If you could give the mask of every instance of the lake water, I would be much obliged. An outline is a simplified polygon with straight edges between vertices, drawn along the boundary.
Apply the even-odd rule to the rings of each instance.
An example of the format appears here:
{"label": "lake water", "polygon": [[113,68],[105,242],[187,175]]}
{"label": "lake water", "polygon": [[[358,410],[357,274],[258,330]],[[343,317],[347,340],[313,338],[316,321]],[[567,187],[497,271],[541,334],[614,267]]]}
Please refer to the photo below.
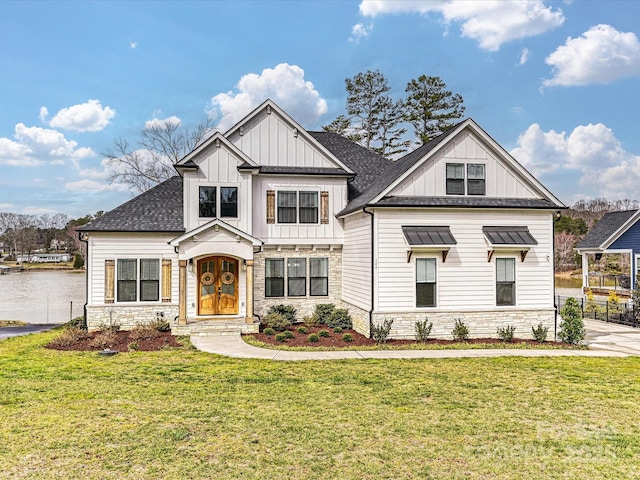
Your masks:
{"label": "lake water", "polygon": [[0,320],[20,320],[30,323],[65,323],[71,318],[83,315],[86,293],[86,276],[84,272],[62,271],[42,271],[40,272],[23,272],[0,275]]}

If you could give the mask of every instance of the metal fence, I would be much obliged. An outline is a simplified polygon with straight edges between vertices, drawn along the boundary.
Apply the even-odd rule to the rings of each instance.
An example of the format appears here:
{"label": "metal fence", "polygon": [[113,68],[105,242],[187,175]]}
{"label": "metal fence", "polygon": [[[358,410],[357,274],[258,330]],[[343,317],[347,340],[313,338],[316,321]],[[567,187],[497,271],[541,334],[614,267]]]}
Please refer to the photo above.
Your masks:
{"label": "metal fence", "polygon": [[640,328],[640,307],[626,302],[613,302],[606,300],[599,300],[584,298],[580,298],[556,295],[556,304],[559,312],[569,298],[574,298],[582,308],[583,318],[588,318]]}

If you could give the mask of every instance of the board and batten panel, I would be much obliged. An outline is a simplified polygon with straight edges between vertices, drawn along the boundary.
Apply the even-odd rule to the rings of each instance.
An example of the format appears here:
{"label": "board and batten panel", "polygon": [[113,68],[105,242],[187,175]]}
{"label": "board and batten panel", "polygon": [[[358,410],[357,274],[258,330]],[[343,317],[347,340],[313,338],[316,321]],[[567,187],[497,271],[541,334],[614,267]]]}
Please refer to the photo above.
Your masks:
{"label": "board and batten panel", "polygon": [[485,169],[486,183],[486,196],[494,198],[540,198],[540,194],[535,191],[520,175],[517,171],[511,168],[509,164],[500,159],[476,136],[468,132],[462,132],[443,150],[423,164],[391,191],[389,195],[398,196],[446,196],[446,163],[478,163],[486,165]]}
{"label": "board and batten panel", "polygon": [[[258,176],[253,179],[253,197],[254,201],[253,222],[253,235],[259,238],[267,244],[293,244],[297,243],[314,244],[342,244],[343,238],[343,229],[339,220],[334,216],[346,206],[347,196],[347,183],[345,178],[307,177],[281,176]],[[319,207],[319,224],[277,224],[277,195],[277,191],[318,191],[318,202],[320,203],[320,192],[328,191],[329,213],[329,224],[320,224],[320,204]],[[276,191],[276,223],[267,224],[266,197],[269,190]]]}
{"label": "board and batten panel", "polygon": [[252,202],[251,177],[250,173],[240,173],[237,168],[240,162],[237,156],[223,145],[219,146],[213,145],[193,159],[199,167],[199,171],[185,171],[183,178],[184,185],[185,219],[185,224],[187,231],[191,230],[212,220],[211,218],[199,218],[199,186],[216,186],[218,198],[220,194],[219,187],[228,186],[238,188],[238,218],[220,218],[224,221],[250,234],[251,220],[251,208]]}
{"label": "board and batten panel", "polygon": [[344,244],[342,258],[342,289],[344,301],[366,310],[371,310],[371,217],[363,213],[357,213],[344,218]]}
{"label": "board and batten panel", "polygon": [[304,167],[335,168],[340,167],[315,145],[315,141],[300,130],[296,130],[294,126],[274,111],[268,115],[264,110],[242,128],[242,134],[238,131],[229,137],[230,141],[249,157],[259,165],[270,166]]}
{"label": "board and batten panel", "polygon": [[[172,259],[172,272],[171,303],[178,304],[178,256],[168,243],[175,236],[164,234],[120,233],[122,234],[91,232],[89,238],[91,256],[90,260],[91,264],[87,303],[89,305],[99,305],[104,303],[105,279],[105,260],[113,260],[129,258],[159,258],[161,267],[163,259]],[[116,266],[116,281],[117,279],[117,264]]]}
{"label": "board and batten panel", "polygon": [[[466,310],[500,308],[510,307],[496,307],[495,292],[495,257],[511,257],[516,259],[516,308],[549,308],[553,306],[552,217],[551,212],[509,211],[475,211],[453,210],[405,211],[393,210],[376,210],[378,234],[377,265],[378,289],[378,311],[407,311],[416,310],[415,287],[415,258],[432,257],[437,258],[437,305],[433,310],[446,310],[453,309]],[[452,246],[443,264],[441,251],[414,251],[408,263],[407,258],[408,246],[402,232],[402,225],[418,225],[449,226],[457,244]],[[539,244],[530,249],[523,263],[519,251],[496,250],[491,261],[488,261],[488,247],[482,230],[482,226],[526,226]]]}

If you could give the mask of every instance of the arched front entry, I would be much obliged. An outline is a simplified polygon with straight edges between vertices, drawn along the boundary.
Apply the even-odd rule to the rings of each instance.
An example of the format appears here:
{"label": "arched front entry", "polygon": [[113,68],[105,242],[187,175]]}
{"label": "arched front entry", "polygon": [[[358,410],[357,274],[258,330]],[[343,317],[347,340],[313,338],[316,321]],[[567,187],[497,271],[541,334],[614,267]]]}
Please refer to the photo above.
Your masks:
{"label": "arched front entry", "polygon": [[238,278],[238,260],[230,257],[222,256],[209,256],[198,261],[198,315],[229,315],[238,314],[239,297]]}

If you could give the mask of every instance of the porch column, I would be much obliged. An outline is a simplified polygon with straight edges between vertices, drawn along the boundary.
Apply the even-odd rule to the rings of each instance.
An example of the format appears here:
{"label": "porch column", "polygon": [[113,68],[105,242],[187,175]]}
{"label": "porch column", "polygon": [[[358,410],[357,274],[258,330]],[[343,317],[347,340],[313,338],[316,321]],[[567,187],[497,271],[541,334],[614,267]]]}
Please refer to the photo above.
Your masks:
{"label": "porch column", "polygon": [[582,253],[582,272],[583,294],[586,287],[587,289],[589,285],[588,282],[589,269],[588,264],[588,254],[586,253]]}
{"label": "porch column", "polygon": [[253,268],[254,260],[246,260],[246,323],[250,324],[253,323]]}
{"label": "porch column", "polygon": [[186,277],[187,269],[187,260],[180,260],[179,263],[179,314],[178,325],[187,325],[186,316],[186,308],[187,304],[186,291],[187,293],[186,285],[187,275]]}

